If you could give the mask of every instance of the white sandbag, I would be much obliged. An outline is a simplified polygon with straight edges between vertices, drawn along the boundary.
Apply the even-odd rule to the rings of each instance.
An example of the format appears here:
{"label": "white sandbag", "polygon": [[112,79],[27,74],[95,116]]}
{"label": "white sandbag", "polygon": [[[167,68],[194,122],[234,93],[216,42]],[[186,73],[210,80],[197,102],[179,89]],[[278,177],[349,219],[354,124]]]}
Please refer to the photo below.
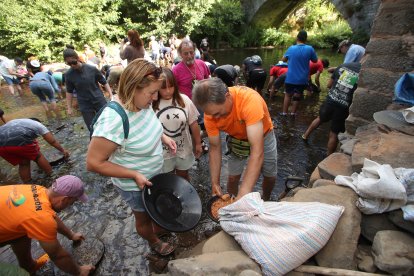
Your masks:
{"label": "white sandbag", "polygon": [[260,265],[264,275],[283,275],[302,264],[321,249],[328,241],[335,228],[338,221],[344,210],[343,206],[336,206],[315,202],[263,202],[259,193],[255,192],[246,195],[234,203],[219,210],[220,223],[224,231],[233,236],[247,254]]}

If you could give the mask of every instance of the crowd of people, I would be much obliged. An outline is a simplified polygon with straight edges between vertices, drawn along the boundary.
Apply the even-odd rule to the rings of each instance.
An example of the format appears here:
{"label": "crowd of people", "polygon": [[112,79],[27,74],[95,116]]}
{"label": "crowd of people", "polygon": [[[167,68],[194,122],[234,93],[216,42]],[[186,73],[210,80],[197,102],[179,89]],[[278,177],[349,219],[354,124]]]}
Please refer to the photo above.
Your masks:
{"label": "crowd of people", "polygon": [[[212,195],[221,196],[228,192],[238,199],[253,191],[260,175],[263,175],[262,200],[270,200],[277,176],[277,141],[267,103],[264,99],[267,90],[271,101],[275,93],[284,91],[283,110],[279,116],[295,116],[305,89],[319,93],[321,86],[319,78],[324,69],[329,67],[329,60],[318,58],[312,46],[306,44],[308,34],[301,30],[297,36],[297,43],[289,48],[278,63],[269,70],[270,80],[264,91],[267,74],[259,55],[247,56],[241,67],[228,64],[218,65],[211,55],[207,39],[201,40],[200,49],[189,38],[179,39],[172,35],[165,47],[162,36],[158,42],[153,36],[148,46],[150,58],[146,54],[145,46],[137,31],[131,29],[120,43],[120,55],[127,63],[100,66],[98,61],[107,61],[107,49],[103,43],[99,44],[100,60],[86,44],[84,53],[77,52],[70,44],[62,52],[64,61],[69,68],[55,77],[53,72],[45,72],[37,59],[28,60],[29,88],[38,97],[46,111],[57,111],[55,96],[64,88],[68,115],[73,113],[73,98],[77,99],[79,108],[91,138],[86,157],[86,169],[109,177],[124,201],[128,203],[135,218],[136,232],[160,255],[170,255],[175,249],[174,245],[160,239],[158,233],[165,231],[155,224],[145,210],[141,193],[144,187],[153,185],[149,179],[160,173],[174,173],[189,180],[189,170],[203,153],[208,153]],[[72,233],[55,214],[79,200],[86,200],[82,181],[75,176],[64,176],[57,179],[49,189],[34,185],[12,185],[0,187],[1,206],[9,219],[0,223],[0,246],[10,244],[18,259],[19,265],[31,273],[40,266],[30,255],[30,241],[35,238],[59,268],[68,273],[85,275],[94,268],[90,265],[78,266],[60,246],[56,236],[58,231],[73,241],[84,239],[81,233]],[[364,49],[345,40],[337,50],[345,54],[344,64],[327,70],[333,73],[328,85],[330,89],[319,114],[302,137],[305,142],[314,129],[324,122],[332,121],[328,145],[328,155],[336,150],[338,132],[344,132],[344,125],[357,83]],[[21,180],[26,184],[31,183],[30,164],[34,160],[47,175],[52,172],[35,139],[40,135],[67,158],[69,154],[44,125],[33,119],[18,119],[7,121],[2,112],[0,117],[4,123],[0,128],[0,156],[19,169]],[[24,62],[17,58],[13,60],[3,59],[0,72],[7,84],[11,94],[22,93],[19,78],[24,76],[16,68]],[[226,149],[228,177],[225,192],[220,183],[222,156],[222,133],[226,134]],[[244,77],[246,86],[239,86],[239,77]],[[18,206],[27,211],[14,215]],[[167,66],[160,67],[160,60],[167,60]],[[33,208],[40,208],[41,212],[29,211]]]}

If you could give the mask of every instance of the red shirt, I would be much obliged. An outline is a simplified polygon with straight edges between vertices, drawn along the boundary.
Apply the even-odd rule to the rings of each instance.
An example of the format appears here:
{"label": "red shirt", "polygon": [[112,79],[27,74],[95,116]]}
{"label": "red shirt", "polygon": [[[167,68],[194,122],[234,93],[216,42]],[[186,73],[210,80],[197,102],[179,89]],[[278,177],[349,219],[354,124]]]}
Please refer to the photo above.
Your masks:
{"label": "red shirt", "polygon": [[311,61],[310,60],[309,67],[309,76],[310,76],[317,73],[318,72],[322,73],[324,68],[323,65],[322,60],[318,59],[319,60],[315,63],[314,63]]}
{"label": "red shirt", "polygon": [[272,76],[277,77],[277,78],[286,73],[287,73],[288,69],[287,67],[273,66],[270,70],[270,76]]}

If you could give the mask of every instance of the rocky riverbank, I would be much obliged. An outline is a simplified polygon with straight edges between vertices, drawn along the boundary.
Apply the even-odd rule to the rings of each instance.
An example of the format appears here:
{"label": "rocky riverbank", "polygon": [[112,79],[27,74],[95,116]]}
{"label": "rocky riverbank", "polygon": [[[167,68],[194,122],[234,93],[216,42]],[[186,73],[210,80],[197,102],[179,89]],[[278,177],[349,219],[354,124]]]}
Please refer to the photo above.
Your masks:
{"label": "rocky riverbank", "polygon": [[[311,202],[315,201],[335,205],[345,206],[345,211],[339,221],[336,228],[329,241],[317,254],[302,266],[287,275],[315,275],[330,272],[324,275],[375,275],[373,273],[399,275],[414,275],[414,223],[404,220],[401,209],[379,214],[368,215],[362,214],[356,205],[359,197],[352,189],[337,185],[333,180],[338,175],[350,176],[352,173],[361,171],[365,157],[381,164],[388,164],[395,168],[399,167],[412,168],[414,164],[414,148],[410,146],[414,141],[414,126],[409,127],[403,133],[374,123],[357,129],[355,136],[345,135],[341,136],[341,152],[335,153],[331,155],[318,164],[309,180],[308,188],[300,187],[293,190],[282,200],[292,202]],[[181,255],[175,260],[169,262],[167,275],[261,275],[260,267],[248,256],[231,236],[222,231],[209,239],[199,244],[192,250]]]}

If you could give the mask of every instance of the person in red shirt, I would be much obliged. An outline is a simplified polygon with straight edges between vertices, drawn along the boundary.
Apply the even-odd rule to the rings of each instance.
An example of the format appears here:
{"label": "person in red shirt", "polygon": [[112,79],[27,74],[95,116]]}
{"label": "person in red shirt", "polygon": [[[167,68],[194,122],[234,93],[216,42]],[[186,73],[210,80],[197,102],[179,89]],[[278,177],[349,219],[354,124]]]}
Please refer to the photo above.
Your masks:
{"label": "person in red shirt", "polygon": [[269,92],[269,99],[273,99],[272,98],[275,92],[277,93],[279,90],[284,84],[286,76],[286,74],[288,70],[288,64],[284,62],[280,61],[279,63],[274,66],[271,67],[269,75],[271,75],[270,76],[267,89]]}
{"label": "person in red shirt", "polygon": [[[310,61],[309,66],[309,86],[308,90],[312,93],[317,91],[317,93],[321,91],[320,86],[320,76],[324,69],[324,68],[328,68],[330,63],[328,59],[319,59],[317,60],[319,61],[315,62]],[[315,75],[315,85],[312,81],[312,75]]]}
{"label": "person in red shirt", "polygon": [[84,202],[89,199],[84,192],[84,184],[78,177],[70,175],[65,175],[55,180],[49,188],[37,185],[24,185],[24,184],[0,186],[0,207],[2,218],[0,221],[0,247],[10,245],[17,258],[20,266],[32,274],[41,267],[41,264],[33,259],[31,253],[31,245],[32,239],[38,240],[40,245],[59,269],[67,273],[78,275],[88,275],[95,267],[91,265],[85,265],[79,266],[69,253],[62,247],[57,238],[57,233],[61,234],[73,241],[79,241],[84,240],[84,236],[80,233],[73,232],[64,224],[56,214],[70,206],[79,199]]}

